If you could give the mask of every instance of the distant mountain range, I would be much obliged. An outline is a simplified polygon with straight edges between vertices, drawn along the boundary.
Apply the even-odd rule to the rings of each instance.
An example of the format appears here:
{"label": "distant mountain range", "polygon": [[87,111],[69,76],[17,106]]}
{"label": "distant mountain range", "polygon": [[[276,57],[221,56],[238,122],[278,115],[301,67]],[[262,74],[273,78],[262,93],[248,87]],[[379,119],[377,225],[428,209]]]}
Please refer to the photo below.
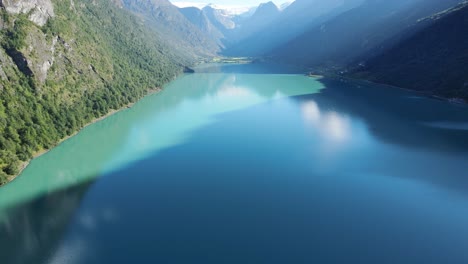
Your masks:
{"label": "distant mountain range", "polygon": [[[246,34],[241,34],[241,36],[236,36],[229,46],[225,49],[224,53],[228,55],[237,56],[254,56],[265,55],[276,47],[280,46],[295,38],[310,27],[337,13],[342,12],[357,6],[363,0],[334,0],[322,1],[296,0],[279,13],[270,10],[271,14],[270,19],[251,30]],[[275,5],[271,1],[268,6]]]}
{"label": "distant mountain range", "polygon": [[[199,11],[204,14],[203,23],[195,21],[199,28],[212,35],[221,47],[223,54],[229,56],[242,56],[261,57],[284,63],[306,66],[319,73],[347,75],[429,92],[446,97],[467,98],[468,77],[467,40],[465,16],[467,1],[455,0],[394,0],[390,1],[378,0],[298,0],[278,7],[272,2],[266,2],[246,13],[228,16],[229,12],[211,6]],[[194,16],[182,11],[189,20]],[[205,30],[213,27],[217,30]]]}

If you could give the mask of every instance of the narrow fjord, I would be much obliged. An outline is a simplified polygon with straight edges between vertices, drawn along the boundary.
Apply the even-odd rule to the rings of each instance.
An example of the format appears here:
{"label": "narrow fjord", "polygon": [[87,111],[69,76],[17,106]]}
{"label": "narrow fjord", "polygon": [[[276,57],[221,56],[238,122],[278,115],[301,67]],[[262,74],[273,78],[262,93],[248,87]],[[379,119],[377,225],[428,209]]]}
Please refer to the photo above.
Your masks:
{"label": "narrow fjord", "polygon": [[277,0],[263,3],[257,0],[127,0],[0,0],[0,264],[242,264],[377,264],[468,264],[468,0]]}
{"label": "narrow fjord", "polygon": [[[274,65],[216,65],[205,66],[168,84],[161,93],[148,96],[132,107],[86,128],[76,136],[32,162],[22,175],[0,190],[0,242],[2,249],[0,256],[9,263],[21,262],[36,263],[346,263],[394,263],[408,259],[414,263],[461,263],[468,260],[465,249],[468,238],[467,180],[464,173],[468,170],[467,108],[417,96],[411,92],[356,81],[312,78],[294,72],[298,70]],[[441,122],[440,118],[448,115],[452,117]]]}

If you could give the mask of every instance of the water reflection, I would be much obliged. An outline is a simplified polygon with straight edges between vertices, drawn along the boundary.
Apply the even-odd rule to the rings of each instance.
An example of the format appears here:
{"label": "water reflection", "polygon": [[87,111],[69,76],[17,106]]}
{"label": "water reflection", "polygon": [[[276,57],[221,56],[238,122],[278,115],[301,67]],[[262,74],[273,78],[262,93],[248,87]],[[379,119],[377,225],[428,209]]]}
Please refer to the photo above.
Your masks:
{"label": "water reflection", "polygon": [[[329,144],[321,149],[322,153],[339,153],[341,157],[335,155],[329,165],[333,167],[339,164],[346,164],[349,158],[356,161],[356,168],[340,168],[348,172],[384,174],[407,179],[413,179],[432,184],[436,186],[458,192],[464,195],[468,195],[468,179],[464,172],[468,170],[468,130],[459,129],[468,121],[468,108],[457,105],[451,105],[446,102],[419,97],[413,99],[410,92],[372,84],[344,80],[322,79],[327,88],[319,94],[297,98],[304,121],[315,131],[321,132],[312,136],[320,136],[322,140],[333,138],[337,144],[333,147]],[[430,126],[434,123],[453,124],[450,126]]]}
{"label": "water reflection", "polygon": [[321,132],[325,138],[338,143],[341,143],[346,140],[351,138],[350,121],[346,116],[334,111],[322,113],[321,112],[316,102],[312,100],[302,103],[301,107],[304,120],[307,124],[313,127]]}
{"label": "water reflection", "polygon": [[51,257],[50,254],[60,247],[60,243],[62,239],[70,220],[74,215],[76,210],[79,206],[85,193],[92,184],[92,182],[88,182],[63,190],[45,195],[35,200],[20,204],[13,208],[6,210],[0,210],[0,258],[2,263],[13,264],[33,263],[36,264],[42,263]]}
{"label": "water reflection", "polygon": [[[468,121],[468,108],[457,105],[452,105],[447,102],[420,97],[414,99],[413,93],[380,85],[347,80],[331,79],[322,79],[320,80],[327,88],[313,98],[320,108],[328,109],[349,115],[366,123],[369,131],[380,140],[406,148],[416,148],[422,151],[458,153],[468,153],[467,130],[461,129]],[[433,124],[446,124],[450,122],[451,126],[439,126]]]}
{"label": "water reflection", "polygon": [[0,190],[0,209],[38,197],[45,193],[65,188],[91,179],[96,176],[120,169],[159,151],[186,142],[194,131],[217,121],[217,116],[222,113],[243,109],[273,100],[294,96],[315,93],[325,87],[317,80],[300,75],[274,74],[252,74],[252,72],[262,72],[266,69],[260,65],[246,66],[248,74],[236,73],[202,73],[186,75],[169,84],[161,93],[143,99],[131,109],[123,111],[85,129],[79,134],[31,163],[29,167],[15,181]]}
{"label": "water reflection", "polygon": [[[463,155],[447,156],[443,153],[418,152],[415,147],[404,147],[379,141],[360,116],[337,111],[336,105],[328,104],[317,95],[308,95],[275,101],[217,115],[218,120],[198,129],[191,134],[192,138],[178,145],[153,153],[123,169],[100,178],[87,195],[71,224],[63,246],[69,251],[75,244],[74,260],[89,264],[114,263],[247,263],[253,260],[257,263],[380,263],[390,258],[397,263],[464,263],[468,259],[465,248],[468,238],[466,196],[454,191],[444,181],[450,179],[462,186],[464,180],[456,179],[451,175],[462,176],[468,167]],[[100,212],[116,206],[117,221],[104,222]],[[340,131],[336,135],[350,135],[343,141],[341,136],[335,137],[333,130]],[[86,241],[87,247],[83,249],[78,241]],[[439,248],[428,252],[427,248]]]}
{"label": "water reflection", "polygon": [[[397,263],[465,263],[468,259],[465,248],[468,236],[468,190],[467,135],[465,130],[427,126],[426,122],[467,123],[466,109],[455,108],[442,102],[409,97],[410,93],[365,84],[324,79],[318,80],[298,75],[278,74],[252,74],[257,70],[239,73],[242,67],[232,66],[229,73],[219,73],[217,68],[183,77],[172,83],[160,94],[146,98],[132,108],[94,125],[34,162],[17,181],[0,190],[0,207],[9,206],[0,215],[0,243],[7,251],[0,250],[0,258],[8,263],[209,263],[381,263],[390,259]],[[96,175],[101,176],[91,185],[87,179],[94,179]]]}
{"label": "water reflection", "polygon": [[[106,163],[106,172],[118,169],[132,161],[140,160],[163,149],[187,142],[193,132],[217,121],[220,114],[243,109],[269,101],[298,95],[313,94],[323,88],[316,80],[297,75],[265,75],[260,77],[256,75],[229,74],[211,73],[213,74],[202,74],[190,75],[183,77],[169,85],[159,98],[172,97],[173,92],[184,98],[178,105],[166,109],[162,112],[153,112],[153,116],[148,117],[146,121],[132,124],[132,131],[123,142],[127,143]],[[203,94],[195,99],[180,95],[186,89]]]}
{"label": "water reflection", "polygon": [[312,100],[309,100],[302,104],[302,112],[304,119],[306,122],[315,126],[320,122],[321,114],[320,110],[316,102]]}
{"label": "water reflection", "polygon": [[242,64],[238,64],[234,63],[232,64],[215,63],[211,64],[204,64],[199,66],[195,68],[195,73],[219,73],[242,74],[267,74],[265,75],[274,74],[302,74],[308,72],[305,68],[299,66],[289,65],[270,63],[266,64],[260,63]]}
{"label": "water reflection", "polygon": [[324,126],[323,126],[327,134],[332,140],[340,142],[348,139],[352,136],[350,135],[349,122],[350,124],[349,119],[346,118],[340,115],[336,112],[331,112],[327,114],[326,114],[324,118]]}

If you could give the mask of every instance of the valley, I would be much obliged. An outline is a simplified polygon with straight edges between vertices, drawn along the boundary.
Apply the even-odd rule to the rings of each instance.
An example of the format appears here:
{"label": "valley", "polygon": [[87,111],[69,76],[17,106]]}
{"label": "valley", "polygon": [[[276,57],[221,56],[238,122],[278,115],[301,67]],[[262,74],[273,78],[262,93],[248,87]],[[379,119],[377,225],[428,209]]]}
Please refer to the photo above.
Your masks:
{"label": "valley", "polygon": [[[84,129],[78,134],[32,162],[18,178],[0,189],[0,231],[1,259],[7,263],[111,263],[136,261],[140,263],[166,262],[175,263],[239,263],[254,259],[264,263],[284,263],[290,261],[299,263],[330,262],[374,263],[382,259],[422,263],[434,261],[465,262],[465,255],[468,185],[465,176],[468,166],[466,125],[468,121],[466,109],[445,102],[419,97],[411,92],[363,82],[303,76],[299,69],[275,64],[217,64],[195,66],[195,73],[185,75],[167,84],[161,92],[144,98],[134,105]],[[317,245],[320,250],[309,248],[311,244]],[[425,251],[433,247],[441,250]]]}
{"label": "valley", "polygon": [[468,263],[465,246],[468,241],[468,179],[468,0],[306,0],[261,2],[252,0],[202,2],[170,0],[0,0],[0,264],[224,263]]}

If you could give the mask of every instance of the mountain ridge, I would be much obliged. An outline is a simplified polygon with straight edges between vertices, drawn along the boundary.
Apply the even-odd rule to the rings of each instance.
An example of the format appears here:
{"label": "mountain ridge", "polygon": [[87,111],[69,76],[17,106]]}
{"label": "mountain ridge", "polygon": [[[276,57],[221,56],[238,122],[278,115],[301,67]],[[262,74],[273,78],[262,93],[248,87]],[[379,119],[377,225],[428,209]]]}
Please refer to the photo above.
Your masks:
{"label": "mountain ridge", "polygon": [[[166,39],[168,44],[178,51],[179,53],[197,57],[212,56],[221,49],[219,45],[211,38],[201,31],[194,25],[181,13],[177,7],[172,4],[167,0],[122,0],[123,7],[142,19],[151,28],[155,28],[158,33]],[[186,54],[192,52],[194,54]]]}
{"label": "mountain ridge", "polygon": [[296,0],[283,10],[279,16],[263,27],[255,34],[242,39],[234,43],[222,52],[226,55],[233,56],[269,56],[269,52],[275,48],[293,39],[312,24],[317,23],[345,10],[353,8],[364,0],[332,0],[323,2],[304,0]]}

